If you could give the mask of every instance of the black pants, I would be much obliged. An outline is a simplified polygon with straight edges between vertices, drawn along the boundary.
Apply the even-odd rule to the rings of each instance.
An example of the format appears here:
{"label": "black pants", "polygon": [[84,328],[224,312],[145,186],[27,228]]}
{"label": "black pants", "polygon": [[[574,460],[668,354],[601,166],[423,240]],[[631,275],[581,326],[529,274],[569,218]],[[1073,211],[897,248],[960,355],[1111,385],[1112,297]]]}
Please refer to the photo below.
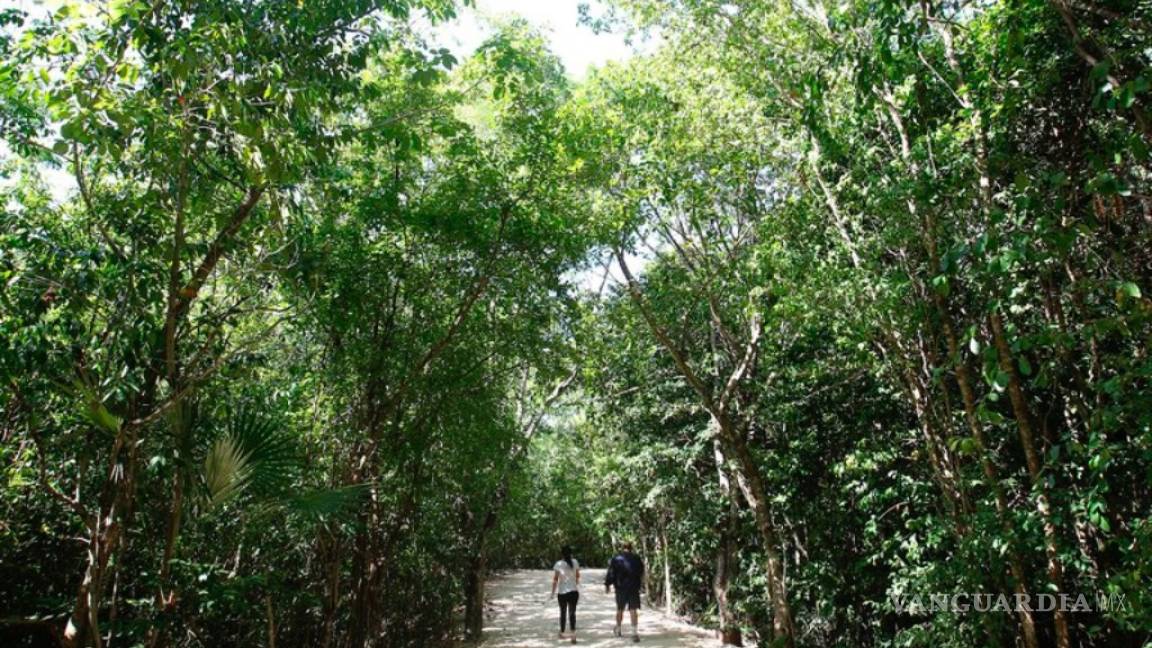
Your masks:
{"label": "black pants", "polygon": [[557,599],[560,607],[560,631],[564,633],[566,625],[566,620],[572,631],[576,631],[576,608],[579,598],[579,591],[574,591],[567,593],[558,595]]}

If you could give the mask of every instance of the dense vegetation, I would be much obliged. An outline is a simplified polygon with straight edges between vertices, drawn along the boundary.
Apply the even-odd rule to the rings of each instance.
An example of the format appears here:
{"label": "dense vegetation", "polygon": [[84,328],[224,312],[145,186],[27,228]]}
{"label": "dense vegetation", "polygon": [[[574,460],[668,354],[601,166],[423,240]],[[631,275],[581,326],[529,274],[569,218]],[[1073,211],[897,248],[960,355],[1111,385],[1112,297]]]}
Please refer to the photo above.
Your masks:
{"label": "dense vegetation", "polygon": [[[0,216],[0,644],[83,646],[427,646],[478,636],[486,576],[499,567],[547,567],[562,542],[596,565],[619,539],[632,538],[650,563],[649,598],[718,630],[728,642],[780,646],[1147,646],[1152,639],[1152,250],[1152,4],[1060,0],[812,2],[624,0],[583,15],[590,28],[656,35],[650,52],[571,81],[539,33],[508,20],[466,61],[437,46],[430,25],[456,15],[453,0],[65,2],[50,14],[0,8],[0,136],[4,137]],[[1093,611],[930,612],[905,609],[899,597],[982,592],[994,595],[1086,594]],[[1100,610],[1098,593],[1124,604]]]}

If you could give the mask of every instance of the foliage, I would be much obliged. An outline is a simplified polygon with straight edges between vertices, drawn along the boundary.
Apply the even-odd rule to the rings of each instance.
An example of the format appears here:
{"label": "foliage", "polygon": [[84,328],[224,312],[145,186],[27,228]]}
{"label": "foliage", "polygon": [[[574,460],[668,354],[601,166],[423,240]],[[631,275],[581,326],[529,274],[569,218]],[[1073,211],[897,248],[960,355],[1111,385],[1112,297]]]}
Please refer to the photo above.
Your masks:
{"label": "foliage", "polygon": [[[648,598],[718,629],[727,642],[782,646],[1138,646],[1148,638],[1152,417],[1148,345],[1152,329],[1149,5],[1129,2],[809,2],[617,0],[603,14],[582,10],[592,27],[658,35],[650,52],[571,81],[541,35],[519,19],[497,22],[489,39],[463,61],[437,45],[427,24],[449,20],[461,7],[449,0],[63,3],[49,13],[0,9],[0,441],[0,644],[50,637],[62,646],[146,645],[428,646],[479,635],[486,577],[496,568],[547,568],[566,543],[587,566],[601,564],[620,541],[635,541],[650,566]],[[1122,595],[1124,607],[1073,613],[920,614],[899,608],[895,596],[969,593]]]}

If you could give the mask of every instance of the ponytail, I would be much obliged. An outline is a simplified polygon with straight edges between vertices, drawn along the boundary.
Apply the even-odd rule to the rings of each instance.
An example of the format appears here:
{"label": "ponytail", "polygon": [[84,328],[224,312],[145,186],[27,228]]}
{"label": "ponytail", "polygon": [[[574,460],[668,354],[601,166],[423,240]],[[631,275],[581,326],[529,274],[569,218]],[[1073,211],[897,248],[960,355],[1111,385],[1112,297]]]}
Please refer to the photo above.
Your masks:
{"label": "ponytail", "polygon": [[571,546],[564,546],[561,551],[563,559],[567,564],[570,569],[574,568],[573,556],[573,552]]}

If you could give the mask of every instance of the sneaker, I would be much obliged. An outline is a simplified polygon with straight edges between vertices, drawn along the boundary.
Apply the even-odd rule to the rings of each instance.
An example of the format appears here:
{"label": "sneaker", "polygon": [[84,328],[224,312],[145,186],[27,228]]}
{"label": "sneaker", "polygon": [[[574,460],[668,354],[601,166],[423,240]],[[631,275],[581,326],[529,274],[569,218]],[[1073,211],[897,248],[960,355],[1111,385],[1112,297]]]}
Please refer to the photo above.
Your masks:
{"label": "sneaker", "polygon": [[618,637],[622,637],[622,632],[620,626],[616,626],[614,629],[614,636]]}
{"label": "sneaker", "polygon": [[634,634],[632,638],[633,643],[639,643],[640,641],[638,634]]}
{"label": "sneaker", "polygon": [[571,637],[570,642],[571,644],[575,644],[577,643],[577,639],[574,635],[573,637]]}

